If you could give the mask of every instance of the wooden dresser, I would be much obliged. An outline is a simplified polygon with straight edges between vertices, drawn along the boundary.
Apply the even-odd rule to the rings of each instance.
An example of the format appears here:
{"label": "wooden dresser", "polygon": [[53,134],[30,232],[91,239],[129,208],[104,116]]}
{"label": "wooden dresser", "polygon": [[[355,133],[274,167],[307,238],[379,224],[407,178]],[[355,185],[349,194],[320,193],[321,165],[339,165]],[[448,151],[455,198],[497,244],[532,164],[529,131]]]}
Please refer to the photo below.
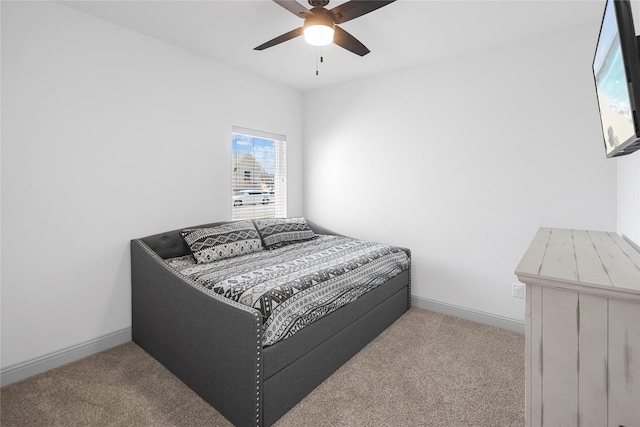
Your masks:
{"label": "wooden dresser", "polygon": [[521,282],[526,283],[526,426],[611,426],[640,427],[640,254],[616,233],[547,228],[540,228],[523,257],[515,272]]}

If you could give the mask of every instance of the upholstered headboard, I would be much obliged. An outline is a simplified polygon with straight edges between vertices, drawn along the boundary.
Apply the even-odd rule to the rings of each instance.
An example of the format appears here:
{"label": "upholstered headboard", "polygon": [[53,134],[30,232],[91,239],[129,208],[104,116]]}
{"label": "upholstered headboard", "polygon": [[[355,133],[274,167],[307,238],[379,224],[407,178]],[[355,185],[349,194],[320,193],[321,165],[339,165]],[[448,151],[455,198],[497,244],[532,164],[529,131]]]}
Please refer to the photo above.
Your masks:
{"label": "upholstered headboard", "polygon": [[199,228],[212,227],[228,223],[233,221],[223,221],[191,227],[186,227],[175,230],[162,233],[142,238],[141,240],[162,258],[165,259],[187,255],[191,254],[191,252],[180,234],[180,231],[186,228]]}

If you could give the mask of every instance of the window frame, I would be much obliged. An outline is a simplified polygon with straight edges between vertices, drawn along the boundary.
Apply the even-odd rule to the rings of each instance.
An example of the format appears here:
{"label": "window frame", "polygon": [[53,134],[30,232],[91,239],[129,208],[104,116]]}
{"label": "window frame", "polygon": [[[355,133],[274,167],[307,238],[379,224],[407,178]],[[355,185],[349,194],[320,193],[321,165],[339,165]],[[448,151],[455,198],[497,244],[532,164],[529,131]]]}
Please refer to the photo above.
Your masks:
{"label": "window frame", "polygon": [[[236,126],[232,126],[231,147],[231,216],[232,220],[287,217],[287,184],[286,135],[279,134]],[[243,201],[236,199],[236,193],[241,190],[262,191],[268,194],[269,202],[244,205]],[[272,142],[273,146],[271,154],[263,154],[265,141]],[[241,138],[245,148],[250,140],[251,148],[238,151],[238,143]],[[246,162],[257,166],[242,166],[240,162]],[[240,158],[240,153],[247,153],[250,155]]]}

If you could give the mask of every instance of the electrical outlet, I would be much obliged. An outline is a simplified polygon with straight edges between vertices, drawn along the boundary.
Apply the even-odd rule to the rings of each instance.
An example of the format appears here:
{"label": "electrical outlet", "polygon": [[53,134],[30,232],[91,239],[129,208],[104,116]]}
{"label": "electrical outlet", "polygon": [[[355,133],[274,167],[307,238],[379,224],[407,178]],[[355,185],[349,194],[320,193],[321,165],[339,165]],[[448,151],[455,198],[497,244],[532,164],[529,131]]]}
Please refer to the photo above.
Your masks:
{"label": "electrical outlet", "polygon": [[516,298],[524,298],[524,284],[520,283],[513,283],[512,286],[512,296]]}

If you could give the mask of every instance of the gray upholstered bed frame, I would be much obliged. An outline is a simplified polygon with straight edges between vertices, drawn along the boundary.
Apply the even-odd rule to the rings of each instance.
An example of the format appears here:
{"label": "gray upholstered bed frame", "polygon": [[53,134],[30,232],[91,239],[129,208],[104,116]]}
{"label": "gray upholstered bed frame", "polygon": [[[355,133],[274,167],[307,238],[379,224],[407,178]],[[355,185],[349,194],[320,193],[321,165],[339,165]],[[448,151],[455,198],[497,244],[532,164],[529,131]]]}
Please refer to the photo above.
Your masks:
{"label": "gray upholstered bed frame", "polygon": [[[206,293],[193,282],[172,270],[162,259],[190,254],[178,230],[131,240],[132,286],[132,340],[155,358],[228,419],[238,426],[270,426],[387,327],[410,308],[410,270],[404,272],[326,317],[319,320],[285,340],[262,348],[262,319],[258,311],[220,296]],[[310,227],[318,234],[336,234],[310,222]],[[227,221],[198,226],[205,227],[220,225]]]}

